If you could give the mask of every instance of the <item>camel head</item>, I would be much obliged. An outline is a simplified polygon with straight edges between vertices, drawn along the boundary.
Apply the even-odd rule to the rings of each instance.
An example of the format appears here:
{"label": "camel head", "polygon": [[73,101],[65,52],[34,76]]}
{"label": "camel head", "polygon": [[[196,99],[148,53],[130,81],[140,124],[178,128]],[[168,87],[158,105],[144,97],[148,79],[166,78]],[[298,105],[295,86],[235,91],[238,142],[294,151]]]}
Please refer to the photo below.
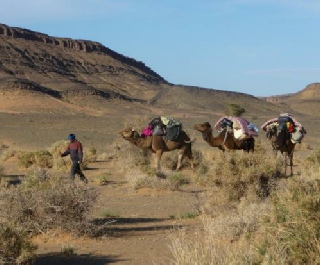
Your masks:
{"label": "camel head", "polygon": [[277,134],[277,125],[275,124],[271,124],[267,126],[266,129],[266,135],[267,139],[273,142],[277,141],[276,140]]}
{"label": "camel head", "polygon": [[140,137],[139,133],[132,128],[130,127],[124,130],[119,132],[119,133],[124,139],[128,140],[132,139],[136,139]]}
{"label": "camel head", "polygon": [[276,124],[272,124],[266,127],[266,135],[267,139],[271,141],[273,146],[276,148],[280,148],[285,145],[287,141],[289,141],[287,134],[285,131],[281,131],[279,130],[277,125]]}
{"label": "camel head", "polygon": [[207,132],[211,132],[212,130],[212,128],[209,122],[204,122],[206,123],[198,124],[194,125],[194,129],[202,133]]}

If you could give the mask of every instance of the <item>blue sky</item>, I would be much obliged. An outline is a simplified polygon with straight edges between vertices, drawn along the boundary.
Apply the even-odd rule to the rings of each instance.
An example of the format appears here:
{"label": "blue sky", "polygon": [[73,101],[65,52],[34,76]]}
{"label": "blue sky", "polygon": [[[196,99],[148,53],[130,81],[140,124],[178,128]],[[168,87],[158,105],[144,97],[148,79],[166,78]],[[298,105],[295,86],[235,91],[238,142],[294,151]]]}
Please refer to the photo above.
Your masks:
{"label": "blue sky", "polygon": [[320,0],[199,0],[195,1],[181,0],[76,0],[0,0],[0,22],[9,26],[26,28],[53,36],[96,41],[117,52],[143,62],[168,81],[175,84],[191,85],[222,90],[242,92],[256,96],[267,96],[298,92],[311,83],[320,81],[320,36],[319,32],[320,20]]}

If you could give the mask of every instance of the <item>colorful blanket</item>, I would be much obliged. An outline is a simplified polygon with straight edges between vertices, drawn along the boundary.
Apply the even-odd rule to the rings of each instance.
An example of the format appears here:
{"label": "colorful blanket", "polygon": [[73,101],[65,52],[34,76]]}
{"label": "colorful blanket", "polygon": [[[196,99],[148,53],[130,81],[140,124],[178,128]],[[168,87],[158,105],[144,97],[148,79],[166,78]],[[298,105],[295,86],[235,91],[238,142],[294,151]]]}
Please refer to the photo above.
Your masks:
{"label": "colorful blanket", "polygon": [[258,136],[258,130],[256,126],[244,118],[237,117],[233,116],[226,116],[221,118],[220,118],[215,125],[215,129],[219,131],[220,131],[224,128],[222,128],[223,122],[226,119],[230,120],[234,123],[233,124],[232,128],[234,133],[235,138],[240,140],[243,139],[249,138],[253,136]]}
{"label": "colorful blanket", "polygon": [[[263,131],[267,131],[267,126],[273,123],[278,123],[278,118],[273,118],[267,121],[263,124],[262,124],[261,128]],[[296,119],[291,116],[290,117],[294,123],[299,129],[303,134],[303,135],[307,133],[305,129],[302,125],[302,124],[297,121]]]}

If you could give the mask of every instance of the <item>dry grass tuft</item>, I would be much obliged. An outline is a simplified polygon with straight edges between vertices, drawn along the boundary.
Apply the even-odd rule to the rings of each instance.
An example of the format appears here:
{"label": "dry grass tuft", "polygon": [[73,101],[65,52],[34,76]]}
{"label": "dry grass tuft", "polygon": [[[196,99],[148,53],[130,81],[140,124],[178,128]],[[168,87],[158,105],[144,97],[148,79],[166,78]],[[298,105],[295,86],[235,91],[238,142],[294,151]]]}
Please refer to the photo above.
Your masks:
{"label": "dry grass tuft", "polygon": [[282,164],[270,153],[270,154],[262,147],[253,154],[241,152],[218,152],[214,155],[210,155],[206,152],[199,156],[199,162],[196,173],[198,177],[199,182],[210,189],[203,198],[203,212],[207,214],[213,214],[217,208],[231,207],[232,205],[247,201],[250,203],[257,203],[269,196],[275,188],[277,179],[281,177]]}
{"label": "dry grass tuft", "polygon": [[251,264],[247,262],[249,256],[250,258],[251,251],[249,248],[244,251],[241,247],[236,244],[233,244],[231,249],[226,247],[229,243],[228,241],[218,240],[215,241],[206,234],[206,227],[204,231],[199,230],[192,234],[188,233],[182,229],[177,237],[170,235],[168,236],[171,237],[171,244],[169,247],[173,255],[174,259],[171,264],[206,264],[210,265],[221,264],[229,264],[233,265],[240,264]]}
{"label": "dry grass tuft", "polygon": [[320,227],[320,217],[319,213],[320,205],[320,185],[319,180],[308,180],[302,178],[298,179],[290,179],[273,197],[271,211],[261,219],[261,226],[259,230],[255,235],[255,246],[257,250],[255,261],[259,263],[278,264],[319,264],[320,260],[320,247],[319,243],[320,237],[319,233]]}
{"label": "dry grass tuft", "polygon": [[0,161],[4,161],[3,162],[14,156],[17,152],[17,151],[4,145],[1,145],[0,148]]}
{"label": "dry grass tuft", "polygon": [[18,157],[20,165],[25,168],[28,168],[35,165],[36,166],[44,168],[52,168],[53,164],[53,158],[50,152],[45,150],[39,150],[41,151],[31,152],[23,152],[19,153]]}
{"label": "dry grass tuft", "polygon": [[302,164],[302,170],[308,177],[319,178],[320,170],[320,149],[316,149],[308,156]]}
{"label": "dry grass tuft", "polygon": [[[71,166],[71,162],[70,159],[62,158],[60,156],[65,150],[69,142],[64,140],[63,141],[59,141],[55,143],[47,150],[43,150],[32,152],[19,152],[18,157],[20,165],[24,168],[32,168],[36,167],[45,168],[52,168],[58,172],[68,172]],[[81,167],[84,171],[88,166],[89,162],[93,162],[96,160],[97,156],[96,150],[93,148],[87,148],[89,149],[84,149],[83,160]]]}
{"label": "dry grass tuft", "polygon": [[0,223],[0,264],[26,264],[31,262],[34,258],[34,252],[37,247],[30,242],[28,234],[23,229],[19,229],[7,223]]}
{"label": "dry grass tuft", "polygon": [[[319,174],[307,174],[314,170],[319,170],[320,156],[320,151],[316,150],[312,155],[305,159],[305,166],[302,171],[301,175],[290,178],[275,179],[276,185],[270,187],[270,193],[265,199],[255,200],[248,196],[248,192],[244,193],[240,200],[230,200],[227,193],[223,193],[229,200],[221,200],[225,180],[221,177],[221,184],[214,186],[215,190],[210,194],[211,198],[216,204],[210,204],[214,206],[220,204],[221,208],[215,207],[209,216],[202,215],[203,229],[197,230],[194,236],[182,231],[179,236],[173,237],[170,248],[174,257],[173,264],[320,264],[320,257],[320,221],[320,187]],[[240,174],[241,179],[250,184],[251,175],[256,176],[256,170],[240,170],[242,164],[250,162],[263,174],[271,177],[274,171],[270,169],[271,161],[261,160],[261,165],[256,165],[249,155],[246,159],[242,157],[236,158],[235,163],[231,163],[233,157],[229,158],[230,168],[225,172]],[[259,194],[255,188],[255,198],[260,198]]]}

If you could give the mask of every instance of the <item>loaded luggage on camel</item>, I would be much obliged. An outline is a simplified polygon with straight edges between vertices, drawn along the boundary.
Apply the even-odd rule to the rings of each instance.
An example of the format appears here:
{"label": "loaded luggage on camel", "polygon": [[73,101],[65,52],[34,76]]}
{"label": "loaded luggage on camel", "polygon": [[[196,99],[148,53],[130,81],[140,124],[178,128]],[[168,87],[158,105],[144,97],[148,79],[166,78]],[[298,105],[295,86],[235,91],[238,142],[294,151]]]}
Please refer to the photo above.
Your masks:
{"label": "loaded luggage on camel", "polygon": [[248,121],[244,118],[232,116],[227,116],[219,119],[215,125],[215,128],[219,131],[220,131],[226,128],[231,131],[233,132],[234,136],[237,140],[243,140],[251,138],[253,136],[258,136],[258,128],[253,124]]}
{"label": "loaded luggage on camel", "polygon": [[[244,118],[233,116],[226,116],[221,118],[220,118],[215,125],[215,129],[219,132],[220,132],[225,129],[229,132],[232,133],[234,138],[240,142],[242,142],[243,150],[249,151],[254,149],[254,141],[253,137],[257,137],[258,135],[258,128],[253,124]],[[227,134],[225,134],[225,139],[226,141]]]}
{"label": "loaded luggage on camel", "polygon": [[[278,134],[280,134],[280,132],[285,132],[285,134],[281,134],[288,136],[284,138],[290,139],[291,142],[295,144],[296,143],[301,143],[302,139],[303,139],[305,134],[306,134],[306,130],[304,128],[301,123],[300,123],[288,113],[284,113],[279,115],[279,117],[271,119],[264,123],[261,127],[267,134],[270,132],[269,128],[276,126]],[[281,139],[284,141],[287,139]]]}
{"label": "loaded luggage on camel", "polygon": [[142,137],[151,136],[151,135],[162,136],[167,140],[173,141],[177,140],[179,136],[182,131],[182,123],[179,121],[171,117],[161,116],[156,118],[155,118],[149,122],[149,123],[143,130],[141,134]]}

